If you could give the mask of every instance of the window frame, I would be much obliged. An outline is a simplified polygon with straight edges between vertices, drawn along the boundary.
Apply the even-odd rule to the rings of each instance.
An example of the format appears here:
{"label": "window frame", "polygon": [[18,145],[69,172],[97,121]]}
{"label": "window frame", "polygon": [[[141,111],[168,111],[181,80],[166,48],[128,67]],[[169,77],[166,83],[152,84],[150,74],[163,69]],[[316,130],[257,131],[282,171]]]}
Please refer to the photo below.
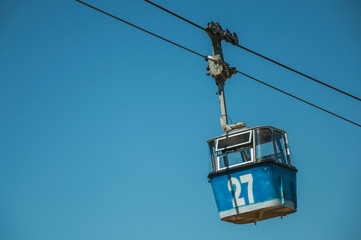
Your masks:
{"label": "window frame", "polygon": [[[278,162],[277,160],[275,144],[274,137],[274,130],[273,128],[263,127],[261,128],[259,128],[255,129],[255,135],[254,133],[255,138],[254,140],[255,156],[255,160],[258,162],[269,161],[267,160],[262,160],[258,158],[257,157],[258,151],[257,146],[261,146],[263,144],[257,144],[257,140],[256,138],[258,133],[257,132],[257,131],[268,130],[270,133],[271,141],[268,142],[272,144],[274,160],[268,160],[274,162]],[[268,156],[272,154],[267,155]]]}
{"label": "window frame", "polygon": [[[216,152],[232,148],[247,144],[251,143],[252,141],[253,130],[248,130],[250,131],[247,131],[232,135],[233,136],[227,136],[220,138],[219,138],[216,140],[215,151]],[[224,139],[234,137],[239,135],[248,134],[246,133],[250,133],[250,134],[249,138],[247,142],[245,142],[238,144],[230,146],[228,146],[225,148],[218,148],[218,145],[219,141]]]}
{"label": "window frame", "polygon": [[[214,151],[216,158],[216,167],[217,171],[225,170],[229,169],[245,164],[249,163],[254,162],[254,154],[255,154],[253,138],[253,131],[255,130],[251,130],[247,131],[232,135],[233,136],[227,136],[220,138],[216,140],[215,153]],[[239,147],[243,145],[249,145],[251,152],[250,154],[251,160],[249,161],[239,163],[229,166],[230,165],[220,168],[220,157],[222,157],[224,155],[229,155],[226,153],[222,154],[222,156],[219,156],[218,152],[226,150],[226,151],[236,147]],[[227,148],[222,148],[218,149],[218,141],[223,139],[240,135],[245,134],[246,134],[249,133],[250,135],[248,141],[238,144],[230,146],[225,147]],[[238,150],[233,150],[236,151]]]}
{"label": "window frame", "polygon": [[[285,136],[282,132],[275,130],[272,131],[272,132],[274,148],[275,157],[275,161],[283,165],[287,165],[290,166],[289,161],[288,155],[287,152],[287,145]],[[285,163],[281,162],[283,161],[278,161],[278,156],[277,147],[280,148],[280,146],[278,146],[276,142],[275,133],[280,134],[284,143],[284,154],[285,160],[284,158]],[[280,145],[282,145],[281,142]]]}

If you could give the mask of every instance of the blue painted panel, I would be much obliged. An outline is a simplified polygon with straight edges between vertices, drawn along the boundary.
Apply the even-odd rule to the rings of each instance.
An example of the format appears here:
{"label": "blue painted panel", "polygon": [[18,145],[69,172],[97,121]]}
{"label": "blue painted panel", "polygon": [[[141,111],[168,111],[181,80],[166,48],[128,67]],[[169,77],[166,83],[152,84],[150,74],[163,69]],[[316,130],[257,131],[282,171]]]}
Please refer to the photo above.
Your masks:
{"label": "blue painted panel", "polygon": [[[243,168],[213,176],[210,180],[219,212],[222,212],[240,207],[246,207],[254,204],[261,203],[271,200],[279,199],[282,203],[286,200],[294,202],[294,194],[296,194],[296,172],[270,163],[268,164],[264,164],[254,165],[250,167]],[[284,198],[282,198],[281,190],[283,189],[284,193]],[[232,182],[233,188],[230,188],[229,182]]]}
{"label": "blue painted panel", "polygon": [[297,194],[296,177],[296,172],[279,166],[274,166],[274,177],[277,177],[277,180],[282,182],[285,200],[291,201],[295,201],[295,195]]}

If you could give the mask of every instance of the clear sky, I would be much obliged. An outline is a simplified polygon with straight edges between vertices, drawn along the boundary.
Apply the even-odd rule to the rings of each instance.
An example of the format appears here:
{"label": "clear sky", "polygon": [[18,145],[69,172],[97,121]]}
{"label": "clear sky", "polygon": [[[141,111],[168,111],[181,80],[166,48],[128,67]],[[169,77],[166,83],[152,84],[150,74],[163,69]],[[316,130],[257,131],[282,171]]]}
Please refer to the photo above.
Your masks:
{"label": "clear sky", "polygon": [[[214,80],[205,75],[207,63],[201,58],[124,24],[73,1],[17,0],[0,0],[0,240],[188,239],[361,239],[360,209],[361,195],[361,128],[299,102],[238,74],[226,83],[226,95],[229,115],[234,122],[246,121],[248,126],[271,125],[287,131],[294,160],[298,169],[298,212],[289,216],[247,225],[235,225],[220,221],[211,187],[207,181],[209,156],[206,141],[222,133],[219,121],[220,112]],[[272,58],[361,98],[361,2],[356,0],[255,1],[251,0],[192,0],[177,1],[155,0],[161,5],[205,27],[208,21],[216,21],[238,34],[241,45]],[[225,60],[237,69],[361,124],[361,103],[342,95],[230,45],[223,43]],[[206,55],[211,55],[211,41],[204,32],[142,1],[89,0],[88,3]]]}

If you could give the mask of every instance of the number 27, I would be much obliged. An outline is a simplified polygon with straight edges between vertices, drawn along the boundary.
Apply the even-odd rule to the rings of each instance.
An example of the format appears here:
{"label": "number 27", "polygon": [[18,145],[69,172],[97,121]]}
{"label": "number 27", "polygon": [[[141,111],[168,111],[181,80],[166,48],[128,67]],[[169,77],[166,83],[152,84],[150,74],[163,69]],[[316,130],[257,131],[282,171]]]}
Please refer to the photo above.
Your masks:
{"label": "number 27", "polygon": [[[241,187],[241,183],[244,183],[248,183],[248,199],[250,204],[253,203],[254,203],[253,190],[253,179],[252,174],[248,174],[240,176],[240,180],[241,182],[238,181],[238,179],[233,177],[229,179],[228,184],[228,188],[230,192],[231,190],[234,194],[232,204],[233,202],[233,207],[237,207],[242,206],[246,204],[245,201],[244,197],[240,198],[241,192]],[[233,186],[233,184],[235,186],[235,190]]]}

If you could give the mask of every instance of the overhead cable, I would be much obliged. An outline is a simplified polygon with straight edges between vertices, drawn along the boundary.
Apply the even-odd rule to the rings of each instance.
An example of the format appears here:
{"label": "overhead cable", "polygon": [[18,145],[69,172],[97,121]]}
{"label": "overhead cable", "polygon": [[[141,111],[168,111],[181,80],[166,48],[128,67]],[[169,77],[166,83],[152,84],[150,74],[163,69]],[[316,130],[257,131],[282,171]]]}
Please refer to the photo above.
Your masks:
{"label": "overhead cable", "polygon": [[[174,45],[190,52],[207,60],[210,59],[205,55],[201,54],[183,46],[167,39],[151,32],[135,25],[106,12],[86,3],[79,0],[74,0],[102,13],[122,22],[149,34],[165,41]],[[332,115],[351,123],[360,127],[361,127],[361,125],[342,117],[329,111],[315,105],[295,96],[284,91],[264,82],[257,79],[251,76],[239,71],[236,71],[239,73],[245,76],[262,84],[272,88],[273,89],[283,93],[298,100],[310,105],[318,109],[326,112]]]}
{"label": "overhead cable", "polygon": [[161,9],[162,10],[167,12],[179,18],[184,21],[185,21],[202,30],[206,31],[206,29],[195,23],[182,17],[179,15],[160,6],[155,3],[148,0],[143,0],[146,2]]}
{"label": "overhead cable", "polygon": [[316,108],[332,115],[346,121],[355,125],[361,127],[361,125],[357,123],[343,117],[318,106],[300,98],[293,95],[282,90],[264,82],[251,76],[237,70],[237,72],[247,77],[260,83],[273,89],[289,96],[307,104],[312,106]]}
{"label": "overhead cable", "polygon": [[[361,99],[355,96],[350,94],[330,85],[298,71],[279,62],[269,58],[265,56],[247,48],[238,44],[234,45],[242,49],[258,56],[262,58],[280,66],[298,74],[309,79],[322,85],[332,89],[338,92],[355,99],[359,101],[361,101]],[[167,12],[172,15],[182,20],[187,22],[200,29],[206,31],[206,29],[195,23],[189,20],[184,18],[177,14],[169,10],[168,10],[153,2],[148,0],[143,0],[146,2],[162,10]]]}
{"label": "overhead cable", "polygon": [[120,21],[129,25],[140,30],[165,41],[181,48],[195,54],[204,58],[206,58],[206,56],[198,53],[176,43],[158,35],[151,32],[135,25],[131,23],[117,17],[111,14],[97,8],[91,5],[79,0],[74,0],[89,7],[102,13]]}

